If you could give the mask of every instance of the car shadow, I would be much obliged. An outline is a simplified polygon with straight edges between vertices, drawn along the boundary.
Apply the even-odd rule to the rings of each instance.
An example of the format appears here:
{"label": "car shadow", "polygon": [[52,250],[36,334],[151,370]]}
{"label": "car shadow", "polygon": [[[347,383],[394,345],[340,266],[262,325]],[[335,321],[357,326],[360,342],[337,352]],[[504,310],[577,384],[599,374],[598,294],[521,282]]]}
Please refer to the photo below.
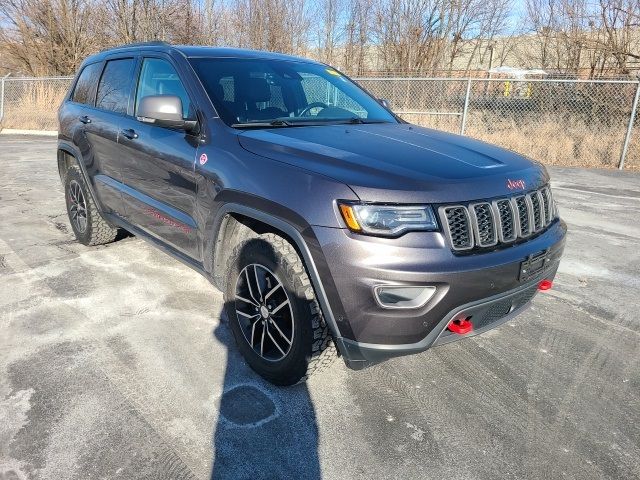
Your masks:
{"label": "car shadow", "polygon": [[[318,450],[319,435],[314,407],[306,384],[302,383],[291,387],[278,387],[268,383],[251,370],[238,350],[228,322],[236,321],[234,304],[230,302],[225,304],[220,315],[220,322],[213,333],[216,339],[227,348],[227,360],[222,393],[219,400],[218,419],[214,436],[214,455],[211,476],[211,480],[232,479],[236,480],[281,479],[300,479],[313,480],[321,478]],[[225,312],[233,312],[230,316]]]}

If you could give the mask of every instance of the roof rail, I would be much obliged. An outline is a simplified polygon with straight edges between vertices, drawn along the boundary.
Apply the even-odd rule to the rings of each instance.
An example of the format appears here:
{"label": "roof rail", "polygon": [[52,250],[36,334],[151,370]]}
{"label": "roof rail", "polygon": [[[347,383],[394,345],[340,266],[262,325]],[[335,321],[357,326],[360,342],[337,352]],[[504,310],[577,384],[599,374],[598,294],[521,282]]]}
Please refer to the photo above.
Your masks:
{"label": "roof rail", "polygon": [[157,40],[152,41],[138,42],[133,43],[125,44],[113,47],[111,48],[123,48],[129,47],[152,46],[170,46],[171,44],[165,41]]}

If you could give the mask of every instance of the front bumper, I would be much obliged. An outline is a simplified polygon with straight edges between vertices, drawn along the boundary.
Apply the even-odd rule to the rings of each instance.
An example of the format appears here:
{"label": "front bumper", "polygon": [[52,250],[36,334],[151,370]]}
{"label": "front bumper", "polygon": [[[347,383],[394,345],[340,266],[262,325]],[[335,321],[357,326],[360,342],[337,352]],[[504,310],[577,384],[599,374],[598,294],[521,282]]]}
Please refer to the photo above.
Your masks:
{"label": "front bumper", "polygon": [[[505,323],[528,309],[534,296],[537,292],[539,281],[546,278],[552,279],[554,275],[545,275],[515,290],[486,299],[459,307],[446,316],[420,341],[412,344],[392,345],[362,343],[342,338],[338,340],[338,347],[343,354],[345,362],[352,369],[360,369],[371,364],[380,362],[393,357],[407,355],[422,352],[433,346],[441,345],[482,333]],[[447,330],[448,323],[457,318],[470,318],[474,321],[474,330],[464,335],[455,334]]]}
{"label": "front bumper", "polygon": [[[536,285],[543,279],[553,280],[564,248],[566,225],[559,219],[540,235],[526,242],[490,252],[456,256],[448,247],[442,234],[438,232],[409,233],[397,239],[385,239],[352,234],[348,230],[318,227],[312,227],[318,244],[314,254],[316,264],[321,264],[323,283],[332,287],[327,289],[327,298],[340,331],[335,341],[347,364],[352,367],[393,357],[423,351],[435,344],[445,343],[463,337],[459,335],[449,336],[445,330],[449,322],[463,312],[467,315],[483,316],[482,311],[506,309],[503,313],[481,324],[466,336],[479,333],[494,327],[523,311],[536,291]],[[437,286],[436,294],[421,308],[393,310],[382,308],[374,299],[373,288],[380,285]],[[545,250],[549,261],[545,271],[523,283],[520,278],[521,264],[527,257]],[[523,295],[530,297],[522,301]]]}

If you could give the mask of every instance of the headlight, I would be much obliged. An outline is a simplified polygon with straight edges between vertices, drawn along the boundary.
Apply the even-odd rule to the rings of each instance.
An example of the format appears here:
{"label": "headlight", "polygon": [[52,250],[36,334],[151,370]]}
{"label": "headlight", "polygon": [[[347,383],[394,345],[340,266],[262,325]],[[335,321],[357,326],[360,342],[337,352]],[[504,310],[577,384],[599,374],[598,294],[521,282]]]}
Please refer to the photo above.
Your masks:
{"label": "headlight", "polygon": [[407,231],[433,231],[439,228],[433,211],[430,205],[406,206],[352,203],[339,203],[339,208],[345,222],[351,231],[365,234],[387,236],[397,236]]}

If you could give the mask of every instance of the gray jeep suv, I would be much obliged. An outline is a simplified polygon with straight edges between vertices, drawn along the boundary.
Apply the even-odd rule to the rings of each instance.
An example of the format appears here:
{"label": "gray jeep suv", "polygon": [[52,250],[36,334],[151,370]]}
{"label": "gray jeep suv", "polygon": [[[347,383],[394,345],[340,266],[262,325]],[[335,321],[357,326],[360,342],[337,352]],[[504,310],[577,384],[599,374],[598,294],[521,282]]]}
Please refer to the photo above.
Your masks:
{"label": "gray jeep suv", "polygon": [[414,353],[492,328],[523,311],[538,290],[550,288],[564,247],[566,227],[559,217],[549,186],[549,176],[542,165],[509,151],[472,139],[408,124],[339,71],[314,61],[277,54],[234,49],[176,46],[158,42],[117,47],[86,59],[59,111],[58,169],[64,185],[70,222],[77,239],[86,246],[113,242],[120,228],[146,239],[207,277],[224,292],[226,316],[239,348],[251,367],[266,379],[281,386],[296,383],[340,355],[349,367],[357,369],[390,357]]}

